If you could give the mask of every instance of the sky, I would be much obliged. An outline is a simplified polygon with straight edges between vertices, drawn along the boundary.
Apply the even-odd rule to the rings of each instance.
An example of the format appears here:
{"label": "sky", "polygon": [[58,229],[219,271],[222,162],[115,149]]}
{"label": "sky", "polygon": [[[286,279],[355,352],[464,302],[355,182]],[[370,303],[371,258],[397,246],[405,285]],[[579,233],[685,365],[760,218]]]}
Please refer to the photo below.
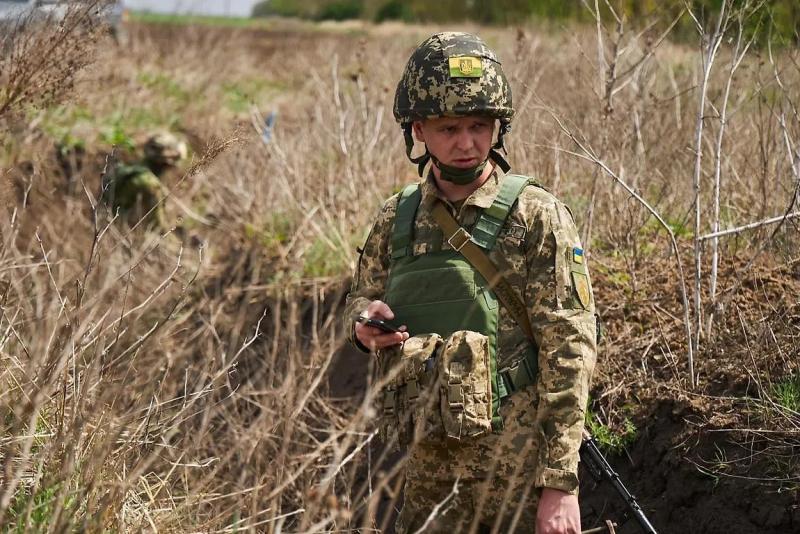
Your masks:
{"label": "sky", "polygon": [[169,13],[177,12],[182,13],[191,13],[215,15],[249,16],[253,5],[259,0],[123,0],[124,6],[134,10],[144,10]]}

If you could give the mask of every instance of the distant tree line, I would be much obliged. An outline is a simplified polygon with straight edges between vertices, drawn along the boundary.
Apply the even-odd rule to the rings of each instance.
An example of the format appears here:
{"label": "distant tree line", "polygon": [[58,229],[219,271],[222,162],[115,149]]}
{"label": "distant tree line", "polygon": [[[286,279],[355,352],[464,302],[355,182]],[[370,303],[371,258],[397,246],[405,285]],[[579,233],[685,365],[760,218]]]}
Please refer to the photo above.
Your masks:
{"label": "distant tree line", "polygon": [[[393,20],[409,22],[454,22],[471,21],[483,24],[509,25],[532,18],[542,20],[588,22],[594,17],[581,0],[438,0],[433,2],[429,0],[267,0],[258,3],[253,10],[253,17],[275,15],[317,20],[369,19],[378,22]],[[749,18],[749,31],[770,29],[761,33],[786,42],[800,43],[800,0],[762,0],[755,16]],[[629,21],[638,22],[661,16],[665,20],[680,13],[687,3],[683,0],[612,0],[610,3],[616,13]],[[724,0],[688,0],[694,13],[701,15],[703,21],[711,21],[721,8]],[[685,16],[676,30],[679,35],[694,32],[694,22]],[[748,5],[748,0],[733,0],[734,10]],[[599,3],[609,21],[611,14],[604,1]]]}

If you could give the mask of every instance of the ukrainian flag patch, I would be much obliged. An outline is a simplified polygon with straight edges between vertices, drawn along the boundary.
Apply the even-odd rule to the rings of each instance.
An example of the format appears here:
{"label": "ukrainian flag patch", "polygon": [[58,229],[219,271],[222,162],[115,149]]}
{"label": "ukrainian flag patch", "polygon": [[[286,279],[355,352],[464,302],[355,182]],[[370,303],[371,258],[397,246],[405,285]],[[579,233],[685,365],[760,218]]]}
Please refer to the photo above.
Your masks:
{"label": "ukrainian flag patch", "polygon": [[574,247],[572,252],[572,256],[573,262],[580,265],[584,264],[584,253],[582,249],[577,247]]}

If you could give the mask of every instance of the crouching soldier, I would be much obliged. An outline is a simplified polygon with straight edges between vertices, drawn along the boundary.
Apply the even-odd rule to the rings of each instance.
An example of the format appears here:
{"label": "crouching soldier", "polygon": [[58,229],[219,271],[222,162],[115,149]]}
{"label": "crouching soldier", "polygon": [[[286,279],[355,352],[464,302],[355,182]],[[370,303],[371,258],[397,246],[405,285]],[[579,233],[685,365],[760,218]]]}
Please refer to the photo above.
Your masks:
{"label": "crouching soldier", "polygon": [[137,224],[141,220],[149,226],[159,228],[163,230],[167,228],[164,212],[164,201],[166,190],[161,180],[166,171],[176,166],[187,157],[187,145],[173,134],[163,132],[149,137],[143,146],[144,159],[139,163],[119,165],[103,179],[103,197],[111,207],[114,213],[131,225]]}

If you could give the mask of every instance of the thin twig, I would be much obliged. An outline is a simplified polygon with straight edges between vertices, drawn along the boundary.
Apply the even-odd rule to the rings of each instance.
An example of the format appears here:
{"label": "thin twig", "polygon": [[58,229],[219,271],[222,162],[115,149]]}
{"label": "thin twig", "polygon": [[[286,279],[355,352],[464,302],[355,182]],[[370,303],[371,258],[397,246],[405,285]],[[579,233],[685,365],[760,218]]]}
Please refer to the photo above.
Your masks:
{"label": "thin twig", "polygon": [[722,230],[704,235],[699,238],[702,241],[713,239],[734,234],[738,234],[748,230],[756,229],[765,226],[777,223],[782,223],[787,220],[800,217],[800,211],[786,214],[755,222],[733,228]]}

